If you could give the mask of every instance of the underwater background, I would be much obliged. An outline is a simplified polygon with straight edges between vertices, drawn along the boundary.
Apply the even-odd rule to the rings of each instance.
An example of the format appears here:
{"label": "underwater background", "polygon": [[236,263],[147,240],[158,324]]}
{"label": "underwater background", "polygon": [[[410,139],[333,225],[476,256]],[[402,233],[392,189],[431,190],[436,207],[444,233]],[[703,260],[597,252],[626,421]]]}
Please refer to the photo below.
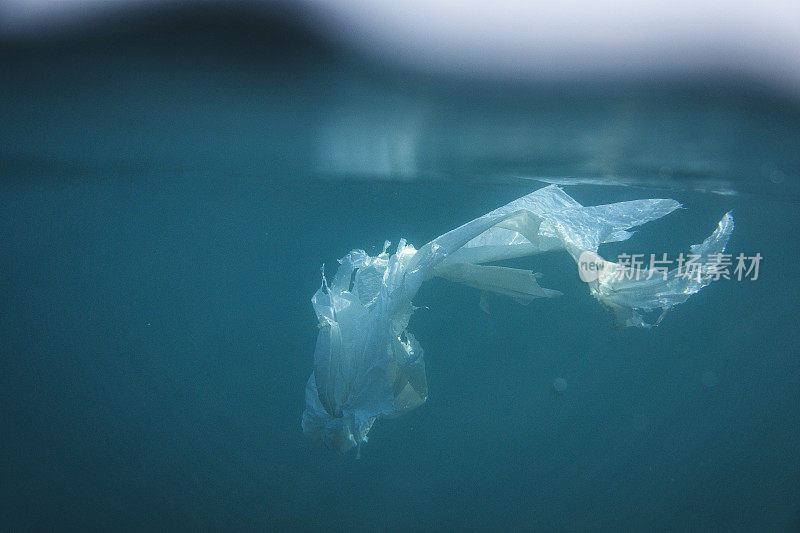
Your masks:
{"label": "underwater background", "polygon": [[[331,529],[748,530],[800,530],[800,282],[800,102],[797,97],[724,73],[678,78],[531,82],[423,74],[386,66],[307,33],[288,20],[211,9],[138,18],[121,29],[1,44],[0,63],[0,509],[3,529]],[[687,207],[641,228],[631,240],[601,249],[601,254],[682,252],[709,235],[723,214],[733,209],[736,226],[727,251],[763,256],[758,280],[719,280],[669,313],[658,328],[615,330],[603,307],[590,296],[566,253],[514,262],[545,274],[540,283],[565,294],[525,306],[498,300],[488,314],[479,308],[480,292],[435,278],[421,287],[410,329],[425,349],[430,394],[426,404],[404,417],[376,422],[358,461],[307,441],[299,426],[318,326],[309,300],[320,284],[320,270],[356,247],[376,255],[385,241],[406,238],[415,246],[546,184],[535,177],[558,182],[583,205],[656,197],[674,198]]]}

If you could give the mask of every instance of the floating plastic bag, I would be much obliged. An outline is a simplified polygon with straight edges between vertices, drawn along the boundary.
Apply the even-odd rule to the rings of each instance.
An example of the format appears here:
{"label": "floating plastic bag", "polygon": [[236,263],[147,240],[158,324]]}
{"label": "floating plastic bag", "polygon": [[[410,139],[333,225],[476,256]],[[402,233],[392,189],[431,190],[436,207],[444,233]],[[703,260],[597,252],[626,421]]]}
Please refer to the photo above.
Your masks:
{"label": "floating plastic bag", "polygon": [[[582,269],[586,264],[596,268],[589,277],[579,270],[592,295],[612,312],[618,326],[650,327],[659,323],[667,311],[707,285],[714,273],[700,269],[693,277],[682,276],[676,269],[657,276],[627,276],[629,267],[605,260],[596,253],[600,244],[626,240],[633,234],[627,230],[667,215],[681,205],[670,199],[645,199],[584,208],[555,184],[533,192],[434,239],[418,250],[402,239],[390,255],[388,240],[379,256],[371,257],[361,250],[354,250],[344,257],[330,284],[323,273],[322,285],[311,300],[320,325],[314,357],[314,369],[306,385],[306,408],[301,422],[305,434],[343,453],[366,442],[369,430],[378,418],[397,416],[421,405],[427,399],[427,386],[422,348],[406,327],[414,310],[412,299],[424,281],[436,276],[525,303],[537,298],[552,298],[561,293],[539,286],[539,275],[527,270],[485,264],[557,250],[568,252]],[[702,260],[723,252],[733,229],[733,218],[728,212],[705,242],[691,247],[690,252]],[[643,317],[655,311],[660,315],[651,324]]]}

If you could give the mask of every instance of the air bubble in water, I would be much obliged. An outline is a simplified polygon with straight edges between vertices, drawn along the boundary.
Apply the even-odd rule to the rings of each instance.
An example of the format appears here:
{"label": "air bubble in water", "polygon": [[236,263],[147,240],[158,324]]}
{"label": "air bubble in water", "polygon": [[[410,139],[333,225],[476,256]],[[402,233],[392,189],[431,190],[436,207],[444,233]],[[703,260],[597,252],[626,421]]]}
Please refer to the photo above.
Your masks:
{"label": "air bubble in water", "polygon": [[567,381],[563,378],[556,378],[553,382],[553,390],[558,393],[563,393],[567,388]]}

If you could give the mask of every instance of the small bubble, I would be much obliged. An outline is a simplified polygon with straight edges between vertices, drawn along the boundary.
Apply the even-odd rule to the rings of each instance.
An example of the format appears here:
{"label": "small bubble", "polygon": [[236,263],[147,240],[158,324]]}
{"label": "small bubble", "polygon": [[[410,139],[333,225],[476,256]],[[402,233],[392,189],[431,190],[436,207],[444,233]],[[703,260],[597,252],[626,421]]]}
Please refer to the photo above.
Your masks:
{"label": "small bubble", "polygon": [[768,178],[771,172],[777,170],[777,165],[773,162],[769,161],[762,164],[760,169],[762,177]]}
{"label": "small bubble", "polygon": [[567,381],[563,378],[555,378],[552,385],[554,391],[557,393],[563,393],[567,388]]}
{"label": "small bubble", "polygon": [[701,381],[704,387],[709,388],[714,388],[719,382],[719,377],[715,372],[711,371],[702,372]]}
{"label": "small bubble", "polygon": [[781,171],[776,169],[772,171],[769,175],[769,179],[772,183],[776,184],[780,184],[784,181],[785,177],[784,173]]}

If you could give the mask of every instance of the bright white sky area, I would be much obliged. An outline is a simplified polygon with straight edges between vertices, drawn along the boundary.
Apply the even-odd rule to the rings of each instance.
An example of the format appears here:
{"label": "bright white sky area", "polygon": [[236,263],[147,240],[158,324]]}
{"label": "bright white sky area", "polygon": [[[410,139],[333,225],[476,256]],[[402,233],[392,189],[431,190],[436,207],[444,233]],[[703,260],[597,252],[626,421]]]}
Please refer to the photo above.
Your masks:
{"label": "bright white sky area", "polygon": [[[702,73],[710,69],[740,73],[764,79],[800,95],[800,0],[615,0],[601,1],[584,0],[540,2],[529,0],[462,1],[448,0],[296,0],[295,4],[309,8],[314,29],[378,55],[426,69],[480,74],[528,77],[585,76],[649,72]],[[71,24],[129,7],[162,4],[179,0],[1,0],[0,5],[0,33],[51,31],[60,25]],[[251,0],[268,6],[275,0]],[[185,5],[208,0],[181,0]]]}

